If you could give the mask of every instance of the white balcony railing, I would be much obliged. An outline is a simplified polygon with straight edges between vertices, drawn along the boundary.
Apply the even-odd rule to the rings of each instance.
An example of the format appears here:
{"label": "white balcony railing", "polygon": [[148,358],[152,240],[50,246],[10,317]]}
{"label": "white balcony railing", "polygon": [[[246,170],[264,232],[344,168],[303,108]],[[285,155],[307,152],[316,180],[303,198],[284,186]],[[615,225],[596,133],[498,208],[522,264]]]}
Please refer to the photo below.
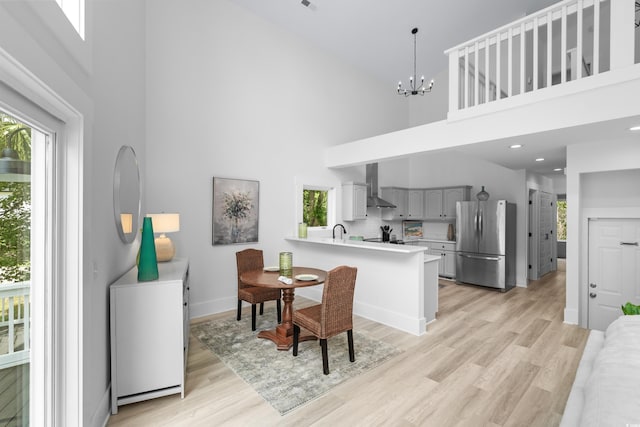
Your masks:
{"label": "white balcony railing", "polygon": [[467,109],[560,84],[634,64],[635,0],[565,0],[556,4],[445,51],[449,58],[449,113]]}
{"label": "white balcony railing", "polygon": [[15,366],[29,362],[30,354],[30,282],[19,282],[6,285],[0,285],[0,369],[4,369],[10,367]]}

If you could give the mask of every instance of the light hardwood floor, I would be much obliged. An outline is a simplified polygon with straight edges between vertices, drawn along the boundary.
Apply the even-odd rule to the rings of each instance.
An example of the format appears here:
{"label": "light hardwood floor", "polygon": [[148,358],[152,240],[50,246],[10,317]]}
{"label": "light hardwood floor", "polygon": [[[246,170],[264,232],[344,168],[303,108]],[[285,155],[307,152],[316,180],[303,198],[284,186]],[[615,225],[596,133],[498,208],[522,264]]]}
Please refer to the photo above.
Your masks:
{"label": "light hardwood floor", "polygon": [[[354,329],[368,331],[372,336],[401,348],[404,352],[380,366],[335,388],[324,396],[282,417],[249,386],[192,336],[188,364],[187,392],[184,400],[175,395],[121,407],[118,414],[110,419],[108,426],[311,426],[546,426],[554,426],[559,424],[588,334],[588,330],[562,323],[565,300],[565,264],[560,264],[558,270],[524,288],[515,288],[505,293],[441,280],[438,318],[425,335],[416,337],[356,316]],[[206,318],[231,317],[232,311]],[[299,298],[294,304],[302,306],[310,303]]]}

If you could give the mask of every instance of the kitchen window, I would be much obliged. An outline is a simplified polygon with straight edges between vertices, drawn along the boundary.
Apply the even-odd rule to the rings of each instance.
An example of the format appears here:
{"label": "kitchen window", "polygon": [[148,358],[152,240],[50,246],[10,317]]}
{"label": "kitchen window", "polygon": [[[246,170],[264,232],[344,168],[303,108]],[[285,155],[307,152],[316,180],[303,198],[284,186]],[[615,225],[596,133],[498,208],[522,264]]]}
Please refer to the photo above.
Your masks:
{"label": "kitchen window", "polygon": [[321,189],[303,189],[303,222],[307,224],[310,227],[316,227],[327,226],[327,204],[329,191]]}
{"label": "kitchen window", "polygon": [[331,187],[318,186],[312,185],[303,185],[301,197],[302,198],[300,218],[300,222],[305,222],[309,228],[313,228],[320,229],[325,228],[331,224],[335,223],[336,216],[335,189]]}

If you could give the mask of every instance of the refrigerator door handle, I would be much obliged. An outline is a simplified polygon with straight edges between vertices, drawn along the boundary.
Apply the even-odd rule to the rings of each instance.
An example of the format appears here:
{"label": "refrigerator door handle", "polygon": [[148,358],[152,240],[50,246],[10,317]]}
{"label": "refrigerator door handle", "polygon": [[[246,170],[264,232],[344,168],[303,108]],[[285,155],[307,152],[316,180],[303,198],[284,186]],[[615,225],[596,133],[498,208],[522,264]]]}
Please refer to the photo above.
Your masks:
{"label": "refrigerator door handle", "polygon": [[477,209],[476,212],[474,216],[474,231],[478,232],[478,224],[479,216],[479,212]]}
{"label": "refrigerator door handle", "polygon": [[458,257],[459,256],[466,258],[483,260],[490,261],[500,261],[499,257],[482,256],[476,255],[471,255],[458,253]]}

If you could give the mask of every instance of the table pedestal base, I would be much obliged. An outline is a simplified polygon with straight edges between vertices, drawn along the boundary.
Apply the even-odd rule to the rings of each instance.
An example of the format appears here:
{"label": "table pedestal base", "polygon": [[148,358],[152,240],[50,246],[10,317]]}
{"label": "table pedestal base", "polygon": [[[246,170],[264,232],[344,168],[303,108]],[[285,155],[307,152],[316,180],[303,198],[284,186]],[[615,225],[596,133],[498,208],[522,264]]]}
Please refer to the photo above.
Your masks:
{"label": "table pedestal base", "polygon": [[[291,334],[288,335],[280,334],[278,329],[273,330],[265,330],[260,332],[257,336],[259,338],[263,338],[268,339],[272,341],[276,344],[278,350],[282,350],[287,351],[292,347],[293,343],[293,335]],[[318,339],[314,335],[306,334],[302,334],[302,329],[299,338],[299,342],[314,340]]]}

